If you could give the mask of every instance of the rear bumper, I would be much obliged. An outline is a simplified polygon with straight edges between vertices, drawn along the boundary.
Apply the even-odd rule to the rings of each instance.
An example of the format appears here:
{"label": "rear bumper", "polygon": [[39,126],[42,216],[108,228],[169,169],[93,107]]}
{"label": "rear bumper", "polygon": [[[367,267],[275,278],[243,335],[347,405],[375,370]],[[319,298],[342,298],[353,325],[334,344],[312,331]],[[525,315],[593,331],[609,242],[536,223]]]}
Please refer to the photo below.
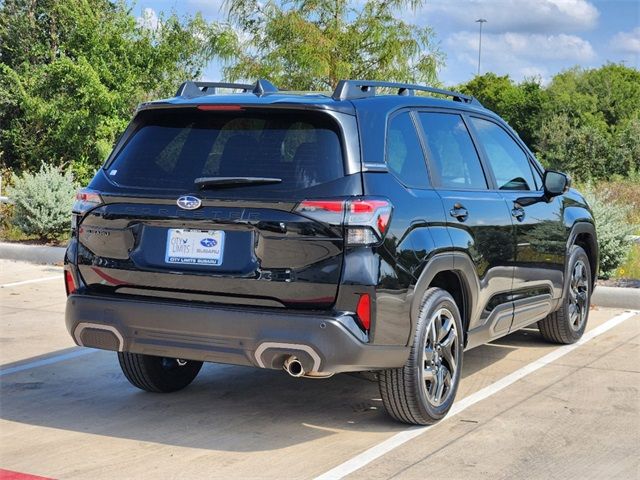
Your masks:
{"label": "rear bumper", "polygon": [[89,347],[193,360],[280,369],[288,356],[295,355],[311,375],[325,375],[342,372],[402,367],[408,357],[409,349],[404,346],[370,345],[359,340],[346,326],[354,321],[348,316],[329,316],[313,313],[200,305],[179,304],[76,294],[67,298],[66,313],[66,327],[77,344]]}

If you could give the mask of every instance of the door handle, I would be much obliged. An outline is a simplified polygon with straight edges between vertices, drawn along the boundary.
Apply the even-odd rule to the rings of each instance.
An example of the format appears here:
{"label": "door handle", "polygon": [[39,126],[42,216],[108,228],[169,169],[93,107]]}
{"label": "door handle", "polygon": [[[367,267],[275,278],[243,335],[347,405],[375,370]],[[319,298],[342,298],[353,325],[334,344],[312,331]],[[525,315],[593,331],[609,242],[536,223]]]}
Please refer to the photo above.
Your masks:
{"label": "door handle", "polygon": [[524,220],[525,216],[525,210],[520,206],[514,206],[514,207],[511,212],[513,217],[517,219],[517,220],[521,222]]}
{"label": "door handle", "polygon": [[466,221],[466,220],[468,216],[468,212],[466,208],[462,205],[458,203],[456,203],[450,211],[450,216],[451,216],[457,219],[458,221],[462,222]]}

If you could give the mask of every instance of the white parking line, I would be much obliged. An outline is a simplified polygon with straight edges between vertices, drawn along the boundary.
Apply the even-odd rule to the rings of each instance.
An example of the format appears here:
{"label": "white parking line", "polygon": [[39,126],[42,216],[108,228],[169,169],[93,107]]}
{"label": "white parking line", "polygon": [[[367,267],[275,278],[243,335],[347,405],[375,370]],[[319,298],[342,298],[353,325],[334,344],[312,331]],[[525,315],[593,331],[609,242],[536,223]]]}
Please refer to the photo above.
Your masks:
{"label": "white parking line", "polygon": [[[612,318],[604,323],[584,334],[582,338],[574,344],[561,346],[550,353],[510,374],[490,385],[454,403],[448,415],[443,421],[450,418],[534,372],[560,358],[600,335],[606,332],[640,312],[636,311],[627,311]],[[429,431],[433,426],[425,427],[411,427],[396,434],[388,439],[361,453],[316,478],[315,480],[336,480],[341,479],[365,466],[405,443]]]}
{"label": "white parking line", "polygon": [[55,275],[57,276],[44,277],[16,282],[4,284],[0,285],[0,288],[8,288],[27,284],[44,282],[49,281],[56,280],[63,281],[63,275]]}
{"label": "white parking line", "polygon": [[34,361],[21,364],[16,366],[3,369],[0,369],[0,377],[48,365],[75,358],[97,352],[97,350],[85,348],[77,348],[79,349],[62,354],[60,354]]}

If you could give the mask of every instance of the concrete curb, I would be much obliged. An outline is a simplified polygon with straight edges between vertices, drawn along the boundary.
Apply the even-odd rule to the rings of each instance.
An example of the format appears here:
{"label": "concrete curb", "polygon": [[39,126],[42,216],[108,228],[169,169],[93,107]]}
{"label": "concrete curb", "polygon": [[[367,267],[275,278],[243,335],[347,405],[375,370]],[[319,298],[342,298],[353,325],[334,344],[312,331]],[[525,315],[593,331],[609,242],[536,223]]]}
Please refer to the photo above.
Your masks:
{"label": "concrete curb", "polygon": [[64,255],[66,248],[62,247],[58,247],[34,245],[30,245],[14,243],[0,242],[0,258],[10,260],[23,261],[40,264],[62,264],[64,259]]}
{"label": "concrete curb", "polygon": [[594,291],[591,298],[591,304],[602,307],[621,308],[637,310],[640,310],[640,289],[636,288],[597,286]]}

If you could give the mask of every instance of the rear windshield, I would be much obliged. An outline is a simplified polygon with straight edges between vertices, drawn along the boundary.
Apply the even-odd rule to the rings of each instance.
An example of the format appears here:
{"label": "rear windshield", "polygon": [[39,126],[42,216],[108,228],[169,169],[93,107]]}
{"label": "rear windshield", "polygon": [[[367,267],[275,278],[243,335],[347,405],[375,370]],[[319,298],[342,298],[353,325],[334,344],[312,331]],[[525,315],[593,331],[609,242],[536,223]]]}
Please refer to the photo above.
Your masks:
{"label": "rear windshield", "polygon": [[317,112],[288,111],[284,112],[228,111],[177,109],[141,111],[136,120],[139,126],[112,162],[105,166],[107,176],[114,184],[138,188],[193,191],[195,179],[203,177],[265,177],[282,179],[281,183],[260,185],[252,187],[272,191],[287,191],[304,189],[335,180],[345,176],[340,138],[336,124],[327,115]]}

